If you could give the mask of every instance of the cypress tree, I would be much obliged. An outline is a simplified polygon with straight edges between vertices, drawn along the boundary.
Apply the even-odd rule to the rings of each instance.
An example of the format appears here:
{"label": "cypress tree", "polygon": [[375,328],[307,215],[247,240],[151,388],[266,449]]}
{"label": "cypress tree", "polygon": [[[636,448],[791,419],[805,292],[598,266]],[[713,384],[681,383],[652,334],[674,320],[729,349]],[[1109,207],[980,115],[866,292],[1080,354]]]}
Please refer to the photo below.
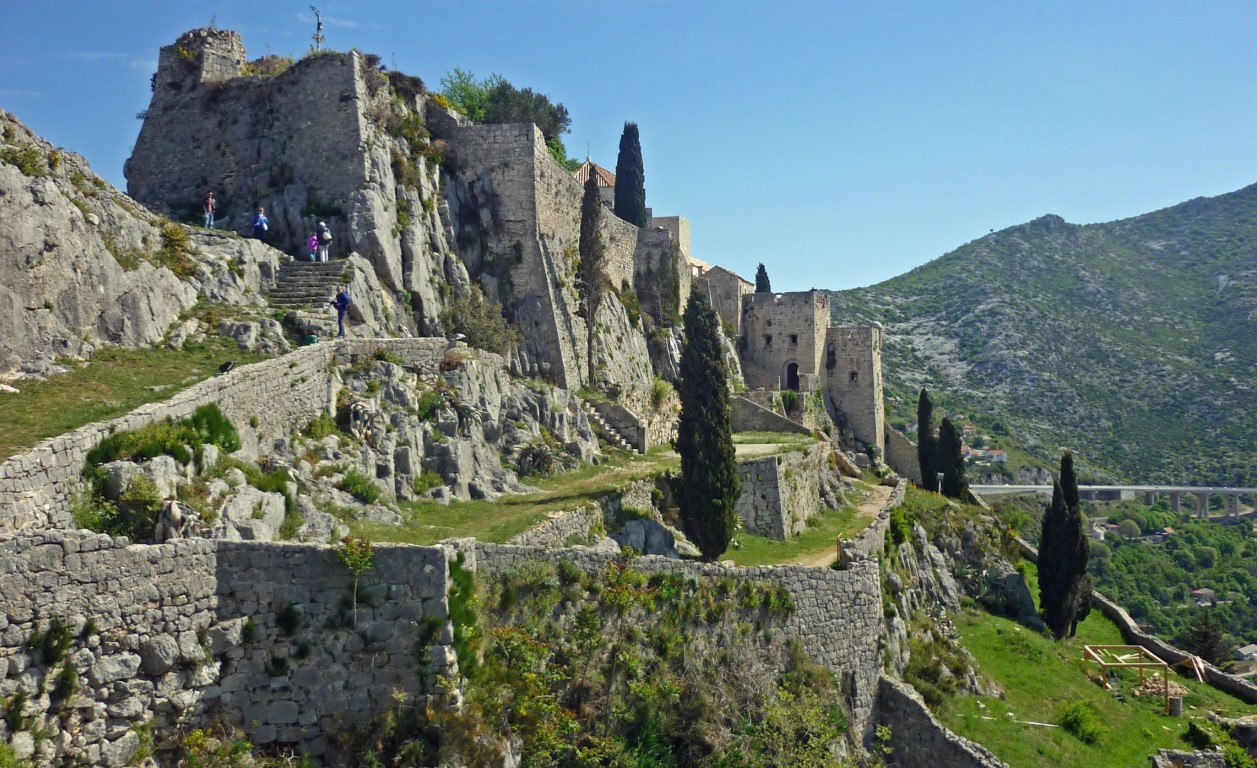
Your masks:
{"label": "cypress tree", "polygon": [[579,242],[579,259],[577,267],[577,287],[580,304],[580,313],[587,322],[587,347],[588,383],[592,386],[594,378],[594,346],[597,312],[603,302],[607,285],[605,269],[606,248],[599,226],[599,220],[603,210],[595,175],[592,171],[585,183],[581,211],[581,220]]}
{"label": "cypress tree", "polygon": [[939,488],[937,472],[937,440],[933,432],[932,415],[932,403],[925,388],[922,388],[919,396],[917,413],[918,433],[918,459],[922,480],[921,487],[927,491],[938,492]]}
{"label": "cypress tree", "polygon": [[1076,630],[1076,623],[1086,617],[1089,610],[1090,580],[1086,573],[1089,550],[1085,532],[1071,453],[1067,452],[1062,457],[1060,479],[1054,483],[1052,499],[1043,518],[1038,561],[1040,598],[1040,614],[1057,640]]}
{"label": "cypress tree", "polygon": [[695,290],[691,295],[683,317],[686,337],[680,360],[680,378],[677,389],[681,405],[676,446],[681,462],[681,482],[677,492],[683,531],[699,548],[705,560],[712,561],[725,551],[735,529],[736,517],[734,507],[741,490],[731,432],[728,378],[720,341],[721,335],[719,318],[705,295]]}
{"label": "cypress tree", "polygon": [[618,217],[639,227],[647,226],[646,207],[646,199],[644,185],[644,167],[637,123],[626,122],[621,136],[616,167],[616,182],[614,200],[614,212]]}
{"label": "cypress tree", "polygon": [[759,262],[755,277],[755,293],[771,293],[772,290],[769,278],[764,264]]}
{"label": "cypress tree", "polygon": [[937,448],[937,465],[943,474],[940,490],[945,497],[967,502],[968,488],[962,452],[962,443],[960,433],[949,419],[944,418],[940,426]]}

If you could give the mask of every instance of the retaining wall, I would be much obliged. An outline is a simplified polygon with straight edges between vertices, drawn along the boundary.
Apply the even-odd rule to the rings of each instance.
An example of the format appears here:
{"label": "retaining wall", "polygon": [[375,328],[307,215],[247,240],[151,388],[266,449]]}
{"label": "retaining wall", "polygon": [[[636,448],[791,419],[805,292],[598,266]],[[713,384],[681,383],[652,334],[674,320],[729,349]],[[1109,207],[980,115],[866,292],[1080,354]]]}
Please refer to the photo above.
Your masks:
{"label": "retaining wall", "polygon": [[[124,540],[82,531],[22,531],[0,539],[0,697],[12,701],[24,694],[24,727],[12,734],[0,720],[0,741],[10,741],[23,759],[32,755],[35,730],[52,730],[58,737],[40,741],[37,764],[124,765],[139,744],[138,727],[151,721],[160,740],[178,735],[170,729],[198,727],[218,704],[237,719],[254,744],[285,743],[317,756],[327,748],[327,732],[350,719],[367,717],[394,702],[394,691],[416,699],[432,676],[454,665],[447,625],[424,647],[418,643],[425,616],[447,619],[448,568],[444,548],[378,545],[373,567],[363,574],[356,623],[346,606],[351,580],[332,548],[318,545],[266,544],[190,539],[159,545],[130,545]],[[67,627],[68,650],[60,663],[32,647],[32,636],[48,630],[55,618]],[[77,690],[68,694],[68,678],[77,679]]]}
{"label": "retaining wall", "polygon": [[731,425],[734,432],[758,431],[775,432],[789,432],[803,434],[811,434],[811,430],[807,427],[789,419],[741,395],[733,395],[731,399]]}
{"label": "retaining wall", "polygon": [[[451,345],[439,337],[412,339],[345,339],[304,347],[286,355],[236,369],[194,385],[161,402],[147,404],[122,417],[88,425],[40,442],[31,450],[0,463],[0,532],[32,528],[73,528],[69,512],[71,494],[79,487],[87,453],[106,437],[118,431],[133,430],[162,420],[186,418],[201,406],[215,402],[241,435],[244,455],[256,455],[257,447],[301,429],[319,414],[333,410],[339,384],[331,372],[333,364],[351,364],[384,352],[402,360],[403,365],[424,374],[438,374],[441,359]],[[458,353],[475,357],[483,364],[505,369],[504,358],[458,344]]]}
{"label": "retaining wall", "polygon": [[790,538],[805,529],[807,519],[820,512],[820,472],[826,468],[826,460],[834,446],[822,441],[803,450],[776,454],[760,458],[737,461],[737,468],[743,487],[735,506],[736,512],[749,532],[780,540]]}
{"label": "retaining wall", "polygon": [[1008,768],[1005,764],[983,747],[951,732],[935,719],[918,693],[910,685],[884,676],[879,677],[878,697],[876,712],[878,724],[891,726],[894,763],[902,768],[935,768],[942,765],[951,768]]}
{"label": "retaining wall", "polygon": [[898,474],[910,480],[920,486],[922,482],[917,446],[906,437],[888,425],[885,429],[885,445],[884,462]]}
{"label": "retaining wall", "polygon": [[[703,578],[727,577],[775,584],[787,590],[795,607],[791,616],[777,625],[783,637],[798,640],[807,656],[844,678],[849,685],[854,732],[862,733],[871,722],[880,666],[880,642],[882,618],[879,571],[876,560],[866,559],[855,561],[845,571],[797,566],[743,568],[646,556],[631,559],[631,566],[645,573],[674,573]],[[552,550],[466,541],[469,567],[486,574],[499,573],[534,561],[571,562],[587,572],[597,572],[620,558],[587,550]]]}

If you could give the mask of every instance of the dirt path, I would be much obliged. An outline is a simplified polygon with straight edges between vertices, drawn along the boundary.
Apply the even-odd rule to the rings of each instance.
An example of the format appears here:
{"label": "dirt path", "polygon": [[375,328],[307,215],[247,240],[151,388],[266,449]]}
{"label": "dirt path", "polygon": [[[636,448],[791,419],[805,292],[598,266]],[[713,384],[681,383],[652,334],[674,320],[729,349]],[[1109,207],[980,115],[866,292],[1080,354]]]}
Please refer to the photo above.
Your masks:
{"label": "dirt path", "polygon": [[[893,491],[895,487],[889,486],[876,485],[867,487],[863,497],[855,506],[857,510],[857,518],[870,521],[880,513]],[[795,561],[799,564],[820,567],[828,567],[836,560],[836,548],[832,548],[826,551],[802,557]]]}

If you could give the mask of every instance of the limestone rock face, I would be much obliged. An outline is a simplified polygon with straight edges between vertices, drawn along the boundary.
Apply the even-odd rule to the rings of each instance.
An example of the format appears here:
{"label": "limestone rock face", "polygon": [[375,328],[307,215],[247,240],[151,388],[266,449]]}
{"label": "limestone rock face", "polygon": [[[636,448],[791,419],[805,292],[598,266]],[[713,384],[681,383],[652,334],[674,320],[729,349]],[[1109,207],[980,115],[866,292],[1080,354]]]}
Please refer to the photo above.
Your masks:
{"label": "limestone rock face", "polygon": [[56,357],[88,357],[99,345],[147,346],[159,343],[182,313],[202,298],[216,303],[263,305],[261,291],[272,281],[281,255],[265,246],[218,233],[182,231],[188,240],[179,278],[162,257],[165,227],[176,226],[150,213],[94,175],[82,157],[57,150],[24,127],[14,116],[0,110],[4,154],[20,163],[0,162],[0,375],[25,370],[36,374]]}

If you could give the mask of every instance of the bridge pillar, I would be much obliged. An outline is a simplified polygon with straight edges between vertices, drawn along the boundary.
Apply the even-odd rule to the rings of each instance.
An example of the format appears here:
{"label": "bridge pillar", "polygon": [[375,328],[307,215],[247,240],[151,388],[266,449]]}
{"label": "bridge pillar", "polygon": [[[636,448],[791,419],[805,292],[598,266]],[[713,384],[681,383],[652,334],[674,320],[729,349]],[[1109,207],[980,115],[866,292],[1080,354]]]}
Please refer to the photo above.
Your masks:
{"label": "bridge pillar", "polygon": [[1156,501],[1156,492],[1152,491],[1144,493],[1144,501],[1147,506],[1151,507],[1155,505]]}
{"label": "bridge pillar", "polygon": [[1199,518],[1208,518],[1208,493],[1195,493],[1196,515]]}
{"label": "bridge pillar", "polygon": [[1171,508],[1175,515],[1181,514],[1182,510],[1182,501],[1181,494],[1177,492],[1171,492],[1169,496]]}
{"label": "bridge pillar", "polygon": [[1238,492],[1233,494],[1230,494],[1226,497],[1229,509],[1229,517],[1234,520],[1239,520],[1240,502],[1240,496]]}

